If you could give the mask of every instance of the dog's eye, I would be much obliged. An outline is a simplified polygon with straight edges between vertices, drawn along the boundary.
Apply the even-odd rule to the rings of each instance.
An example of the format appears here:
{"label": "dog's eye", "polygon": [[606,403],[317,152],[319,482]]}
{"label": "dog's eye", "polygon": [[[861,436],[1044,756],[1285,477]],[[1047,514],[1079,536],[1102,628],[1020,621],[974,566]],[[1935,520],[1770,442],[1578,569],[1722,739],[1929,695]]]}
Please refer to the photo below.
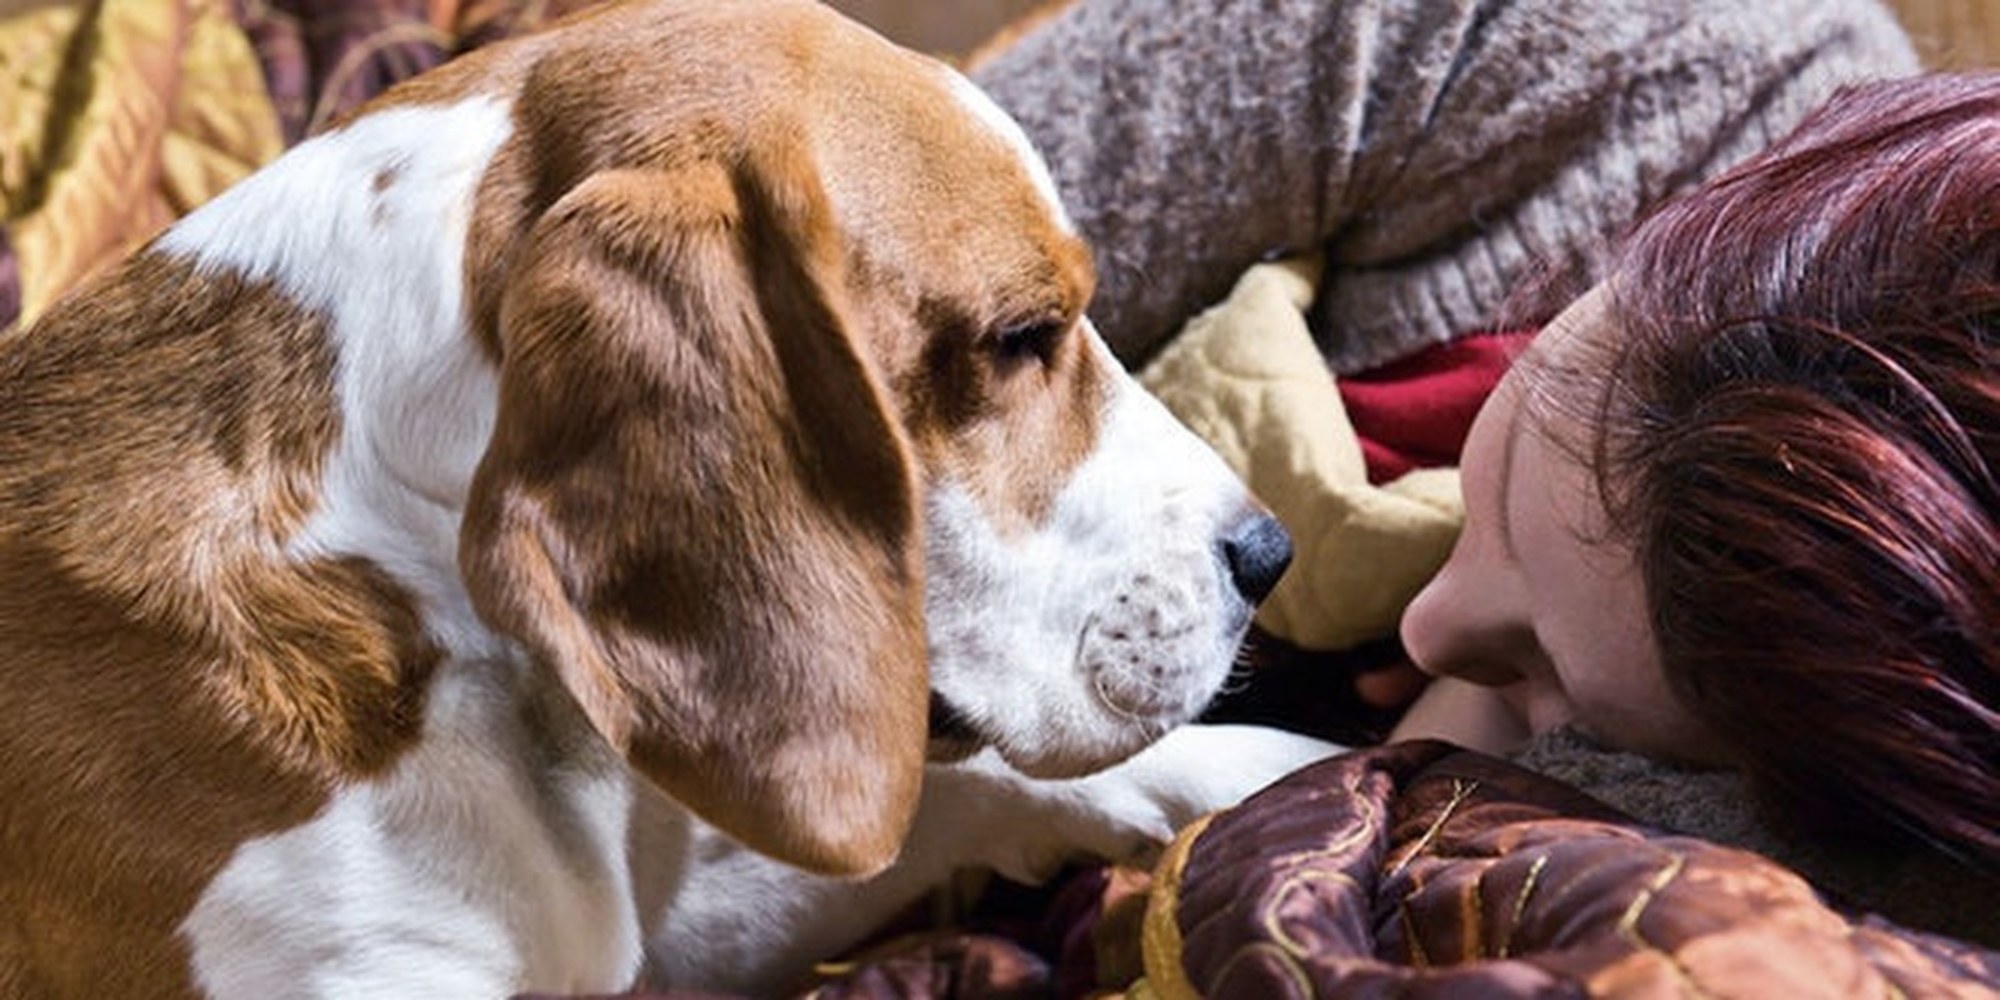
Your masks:
{"label": "dog's eye", "polygon": [[1068,329],[1069,323],[1061,319],[1041,319],[1007,326],[1000,329],[993,340],[996,352],[1003,361],[1016,362],[1033,360],[1048,363],[1063,333]]}

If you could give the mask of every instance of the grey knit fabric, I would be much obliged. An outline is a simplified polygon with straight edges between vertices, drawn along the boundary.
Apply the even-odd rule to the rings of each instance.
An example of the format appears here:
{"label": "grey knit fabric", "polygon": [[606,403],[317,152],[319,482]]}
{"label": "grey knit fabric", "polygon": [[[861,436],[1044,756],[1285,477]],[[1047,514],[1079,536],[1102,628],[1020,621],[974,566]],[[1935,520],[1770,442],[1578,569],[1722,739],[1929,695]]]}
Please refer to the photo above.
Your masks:
{"label": "grey knit fabric", "polygon": [[1316,334],[1333,369],[1348,373],[1493,324],[1499,306],[1539,259],[1565,264],[1602,248],[1647,202],[1725,167],[1775,138],[1844,83],[1914,72],[1917,60],[1891,14],[1869,0],[1084,0],[975,69],[975,79],[1021,122],[1044,153],[1078,224],[1097,252],[1100,286],[1091,314],[1127,364],[1146,359],[1192,314],[1220,299],[1245,267],[1270,254],[1326,247],[1330,263],[1315,314]]}
{"label": "grey knit fabric", "polygon": [[1845,910],[1880,915],[1906,926],[2000,948],[2000,873],[1975,869],[1928,850],[1841,846],[1840,840],[1810,831],[1786,831],[1767,823],[1740,775],[1725,771],[1684,769],[1627,752],[1607,749],[1572,729],[1560,728],[1540,736],[1514,759],[1516,763],[1575,787],[1645,823],[1761,854],[1798,872]]}

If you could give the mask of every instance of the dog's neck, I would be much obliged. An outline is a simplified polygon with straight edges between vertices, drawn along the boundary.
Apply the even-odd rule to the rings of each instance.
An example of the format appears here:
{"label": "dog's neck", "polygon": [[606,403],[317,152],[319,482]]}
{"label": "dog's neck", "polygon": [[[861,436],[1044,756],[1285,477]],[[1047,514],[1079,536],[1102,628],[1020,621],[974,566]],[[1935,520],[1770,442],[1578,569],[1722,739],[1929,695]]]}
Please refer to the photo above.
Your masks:
{"label": "dog's neck", "polygon": [[496,397],[495,365],[467,332],[463,250],[480,178],[511,130],[508,108],[497,100],[474,98],[450,108],[416,106],[384,110],[313,140],[186,218],[157,242],[156,250],[201,268],[225,268],[274,288],[325,319],[335,355],[334,392],[340,427],[310,519],[286,547],[294,559],[365,555],[414,596],[434,641],[457,656],[494,656],[496,640],[472,612],[457,571],[457,535],[472,474],[491,433]]}
{"label": "dog's neck", "polygon": [[[333,435],[319,461],[303,519],[269,558],[292,567],[364,559],[408,598],[424,636],[442,655],[416,699],[421,737],[385,772],[334,791],[312,820],[238,847],[179,928],[202,982],[260,992],[259,970],[225,957],[264,946],[242,937],[278,920],[261,908],[288,897],[369,916],[377,925],[307,943],[313,955],[272,952],[303,967],[345,947],[358,990],[426,991],[424,982],[377,983],[366,976],[394,964],[369,957],[381,927],[416,918],[407,932],[460,943],[471,953],[513,955],[519,966],[488,970],[495,980],[603,990],[623,985],[638,960],[638,923],[623,857],[631,787],[623,766],[552,678],[529,665],[475,614],[458,569],[459,535],[472,478],[493,432],[498,392],[497,360],[468,326],[466,243],[476,221],[476,196],[514,126],[505,103],[473,97],[456,105],[385,108],[308,142],[182,221],[152,248],[176,266],[231,276],[280,296],[319,321],[329,356]],[[393,886],[373,886],[353,868],[390,870],[412,857],[422,869]],[[441,993],[485,991],[448,978],[431,984]],[[666,816],[685,828],[689,819],[649,797],[650,811]],[[412,911],[397,901],[430,893],[437,905]],[[351,858],[356,843],[380,847],[380,856]],[[301,854],[329,859],[309,871],[294,864]],[[525,765],[557,757],[567,764],[545,772]],[[274,876],[294,881],[287,894],[268,891]]]}
{"label": "dog's neck", "polygon": [[[0,797],[11,804],[0,911],[38,914],[32,931],[0,925],[0,953],[44,952],[49,942],[121,942],[121,954],[54,954],[46,965],[56,982],[153,983],[183,963],[179,921],[239,845],[306,823],[326,805],[331,790],[395,770],[426,733],[426,692],[440,664],[493,643],[467,607],[456,573],[457,511],[492,418],[491,367],[461,330],[461,238],[473,191],[508,126],[504,107],[379,114],[306,146],[193,215],[105,282],[68,299],[0,353],[0,455],[0,667],[9,696],[32,691],[24,723],[0,739]],[[93,901],[34,912],[31,900]]]}

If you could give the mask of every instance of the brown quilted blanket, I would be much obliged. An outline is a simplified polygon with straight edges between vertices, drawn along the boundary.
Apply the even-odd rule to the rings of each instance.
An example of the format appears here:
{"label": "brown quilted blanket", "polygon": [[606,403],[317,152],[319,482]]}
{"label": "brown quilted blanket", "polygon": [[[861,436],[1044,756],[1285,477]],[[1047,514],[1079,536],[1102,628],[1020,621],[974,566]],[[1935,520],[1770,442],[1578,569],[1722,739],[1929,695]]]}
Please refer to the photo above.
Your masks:
{"label": "brown quilted blanket", "polygon": [[1152,891],[1143,940],[1147,991],[1162,997],[1732,997],[1753,998],[2000,996],[2000,954],[1833,910],[1796,874],[1760,856],[1644,827],[1563,785],[1501,761],[1432,742],[1359,751],[1300,772],[1248,801],[1184,832],[1162,864]]}
{"label": "brown quilted blanket", "polygon": [[1026,933],[1020,927],[912,935],[823,970],[807,994],[817,1000],[931,997],[1121,997],[1133,1000],[1336,998],[1682,998],[1759,1000],[1833,998],[2000,997],[2000,953],[1835,908],[1803,878],[1765,856],[1649,827],[1562,783],[1501,760],[1433,741],[1359,750],[1298,772],[1238,806],[1185,828],[1153,870],[1094,869],[1073,878]]}

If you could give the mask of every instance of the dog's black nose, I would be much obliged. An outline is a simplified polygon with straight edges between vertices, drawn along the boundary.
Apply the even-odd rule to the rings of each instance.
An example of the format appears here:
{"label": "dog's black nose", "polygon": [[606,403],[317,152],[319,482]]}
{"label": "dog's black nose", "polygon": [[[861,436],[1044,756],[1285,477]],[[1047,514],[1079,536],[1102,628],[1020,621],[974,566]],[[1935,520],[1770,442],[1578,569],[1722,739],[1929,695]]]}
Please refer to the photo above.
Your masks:
{"label": "dog's black nose", "polygon": [[1234,525],[1220,543],[1223,560],[1236,587],[1251,603],[1262,601],[1273,589],[1292,559],[1293,550],[1289,534],[1276,519],[1268,514],[1260,512],[1243,518]]}

